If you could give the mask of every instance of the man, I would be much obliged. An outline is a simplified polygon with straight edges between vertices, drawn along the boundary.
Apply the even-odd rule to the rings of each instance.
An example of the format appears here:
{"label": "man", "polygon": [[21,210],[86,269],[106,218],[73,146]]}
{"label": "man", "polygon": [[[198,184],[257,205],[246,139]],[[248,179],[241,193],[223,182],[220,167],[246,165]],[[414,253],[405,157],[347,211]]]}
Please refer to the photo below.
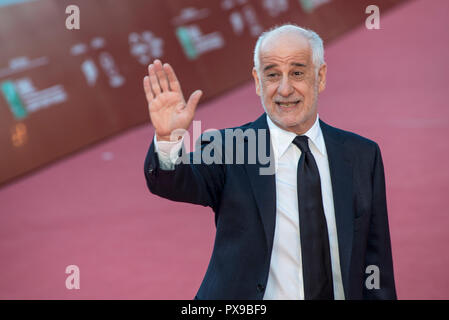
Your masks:
{"label": "man", "polygon": [[[319,119],[317,108],[318,94],[324,90],[326,81],[326,66],[322,41],[315,32],[292,25],[283,25],[261,35],[255,47],[253,76],[265,113],[253,122],[232,130],[242,132],[267,132],[267,146],[275,168],[273,174],[263,174],[261,169],[266,168],[260,159],[252,163],[247,159],[264,146],[263,135],[248,135],[235,146],[215,150],[214,156],[228,161],[200,162],[178,161],[183,139],[171,141],[170,137],[176,129],[187,129],[191,123],[202,92],[198,90],[185,102],[173,69],[157,60],[149,68],[149,75],[144,78],[144,87],[149,105],[150,117],[155,129],[155,135],[146,158],[144,171],[149,189],[154,193],[168,199],[210,206],[215,212],[216,238],[210,263],[196,298],[201,299],[396,299],[385,192],[384,170],[379,148],[376,143],[355,134],[331,127]],[[243,146],[245,162],[235,162],[235,151]],[[204,152],[212,142],[203,137],[198,152]]]}

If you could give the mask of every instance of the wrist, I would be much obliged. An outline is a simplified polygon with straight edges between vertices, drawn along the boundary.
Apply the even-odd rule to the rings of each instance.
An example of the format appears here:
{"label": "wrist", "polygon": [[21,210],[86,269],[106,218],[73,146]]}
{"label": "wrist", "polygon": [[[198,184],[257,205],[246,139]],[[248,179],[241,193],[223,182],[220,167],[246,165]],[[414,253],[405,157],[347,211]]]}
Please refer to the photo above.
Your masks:
{"label": "wrist", "polygon": [[156,132],[156,137],[157,141],[177,142],[181,140],[183,136],[181,135],[175,136],[177,135],[158,135]]}

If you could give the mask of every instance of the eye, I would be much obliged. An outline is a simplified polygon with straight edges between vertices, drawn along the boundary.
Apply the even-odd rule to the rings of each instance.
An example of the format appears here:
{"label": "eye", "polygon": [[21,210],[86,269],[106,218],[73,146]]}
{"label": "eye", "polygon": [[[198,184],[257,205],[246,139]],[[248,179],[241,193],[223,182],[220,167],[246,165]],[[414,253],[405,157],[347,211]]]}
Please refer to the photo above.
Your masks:
{"label": "eye", "polygon": [[303,72],[298,71],[296,71],[294,72],[293,73],[294,76],[299,76],[303,75]]}
{"label": "eye", "polygon": [[278,74],[274,73],[271,73],[267,75],[269,78],[272,78],[276,76]]}

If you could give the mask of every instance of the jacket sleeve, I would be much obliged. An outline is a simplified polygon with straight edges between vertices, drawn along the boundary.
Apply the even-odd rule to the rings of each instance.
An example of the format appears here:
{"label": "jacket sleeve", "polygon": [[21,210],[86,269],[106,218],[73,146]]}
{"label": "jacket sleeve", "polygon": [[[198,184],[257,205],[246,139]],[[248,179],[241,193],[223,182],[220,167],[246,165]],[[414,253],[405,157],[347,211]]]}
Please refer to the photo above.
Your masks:
{"label": "jacket sleeve", "polygon": [[[219,163],[206,164],[202,159],[201,155],[210,142],[208,141],[204,142],[200,137],[201,144],[199,150],[194,153],[183,154],[179,159],[173,170],[163,170],[160,166],[157,152],[155,150],[154,140],[152,141],[145,160],[144,167],[144,172],[148,188],[152,193],[167,199],[175,201],[192,203],[211,207],[215,210],[218,205],[221,193],[224,183],[224,164],[217,161]],[[218,150],[212,148],[213,152],[218,152]],[[197,152],[201,152],[200,156]]]}
{"label": "jacket sleeve", "polygon": [[372,211],[365,262],[367,268],[369,265],[378,267],[379,275],[379,288],[368,289],[365,283],[364,287],[364,299],[397,299],[394,278],[392,254],[387,210],[384,168],[381,153],[376,143],[376,149],[372,179]]}

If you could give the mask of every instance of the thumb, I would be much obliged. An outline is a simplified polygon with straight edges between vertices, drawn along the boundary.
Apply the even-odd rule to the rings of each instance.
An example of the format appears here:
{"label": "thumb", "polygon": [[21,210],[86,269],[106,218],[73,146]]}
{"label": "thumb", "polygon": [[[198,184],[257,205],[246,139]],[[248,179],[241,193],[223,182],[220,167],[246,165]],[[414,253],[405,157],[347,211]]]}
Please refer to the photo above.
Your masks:
{"label": "thumb", "polygon": [[203,93],[201,90],[197,90],[191,94],[187,103],[186,107],[189,111],[194,112],[195,112],[195,110],[201,97],[202,97]]}

